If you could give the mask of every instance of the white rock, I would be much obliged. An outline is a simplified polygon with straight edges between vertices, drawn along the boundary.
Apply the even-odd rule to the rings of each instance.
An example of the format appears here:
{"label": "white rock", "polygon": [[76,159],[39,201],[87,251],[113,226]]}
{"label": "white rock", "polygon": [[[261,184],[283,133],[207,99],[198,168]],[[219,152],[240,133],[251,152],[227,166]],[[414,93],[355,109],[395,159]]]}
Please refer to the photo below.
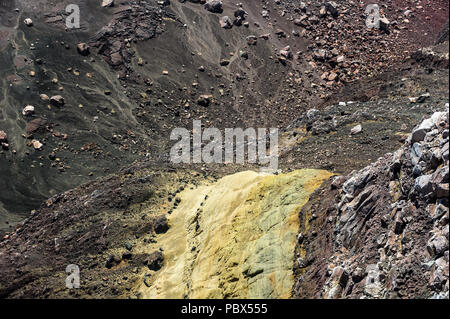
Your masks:
{"label": "white rock", "polygon": [[26,18],[24,21],[25,24],[30,27],[33,26],[33,22],[30,18]]}
{"label": "white rock", "polygon": [[103,0],[102,3],[102,7],[110,7],[114,6],[114,0]]}
{"label": "white rock", "polygon": [[35,107],[31,105],[27,105],[23,110],[22,113],[24,116],[28,116],[34,114],[35,110]]}
{"label": "white rock", "polygon": [[221,18],[220,21],[219,21],[222,28],[228,29],[232,28],[232,22],[230,18],[228,17],[230,16],[225,16]]}

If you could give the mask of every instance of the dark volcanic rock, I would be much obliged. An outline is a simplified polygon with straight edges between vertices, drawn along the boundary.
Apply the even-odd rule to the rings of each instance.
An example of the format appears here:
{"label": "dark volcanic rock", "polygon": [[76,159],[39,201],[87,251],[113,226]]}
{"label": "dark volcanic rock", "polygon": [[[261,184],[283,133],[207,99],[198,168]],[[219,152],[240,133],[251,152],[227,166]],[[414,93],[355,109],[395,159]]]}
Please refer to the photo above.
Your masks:
{"label": "dark volcanic rock", "polygon": [[162,215],[157,218],[156,219],[154,223],[154,229],[157,234],[159,234],[167,232],[169,228],[168,222],[166,216]]}
{"label": "dark volcanic rock", "polygon": [[7,142],[7,135],[4,131],[0,131],[0,142]]}
{"label": "dark volcanic rock", "polygon": [[144,263],[150,270],[157,271],[161,269],[163,265],[164,259],[162,252],[158,251],[156,251],[149,255],[149,256],[145,261]]}
{"label": "dark volcanic rock", "polygon": [[45,119],[39,118],[37,118],[27,123],[26,130],[27,134],[32,134],[37,132],[41,132],[45,131],[47,122]]}
{"label": "dark volcanic rock", "polygon": [[61,95],[51,96],[50,101],[51,105],[59,107],[61,107],[65,105],[65,101],[63,97]]}

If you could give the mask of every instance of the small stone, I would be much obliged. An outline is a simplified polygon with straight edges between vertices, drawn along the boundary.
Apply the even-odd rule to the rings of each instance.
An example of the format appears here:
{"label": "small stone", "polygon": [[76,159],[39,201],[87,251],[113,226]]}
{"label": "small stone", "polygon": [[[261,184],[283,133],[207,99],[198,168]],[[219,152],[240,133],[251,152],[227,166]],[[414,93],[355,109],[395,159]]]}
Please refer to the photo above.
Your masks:
{"label": "small stone", "polygon": [[225,29],[231,29],[233,25],[233,24],[231,20],[228,16],[225,16],[221,18],[219,22],[220,22],[220,26]]}
{"label": "small stone", "polygon": [[29,27],[33,26],[33,23],[32,19],[28,18],[27,17],[24,21],[25,25],[27,25]]}
{"label": "small stone", "polygon": [[7,135],[4,131],[0,130],[0,142],[7,142]]}
{"label": "small stone", "polygon": [[168,222],[166,216],[162,215],[158,217],[157,217],[155,221],[154,222],[154,229],[157,234],[159,234],[167,232],[169,228]]}
{"label": "small stone", "polygon": [[163,265],[164,259],[164,257],[161,251],[156,251],[149,255],[149,256],[144,262],[144,263],[150,270],[157,271],[161,269]]}
{"label": "small stone", "polygon": [[34,114],[35,110],[35,107],[33,106],[29,105],[27,106],[23,109],[22,114],[25,116],[29,116],[33,114]]}
{"label": "small stone", "polygon": [[223,11],[222,4],[223,6],[222,1],[218,0],[211,0],[207,1],[205,5],[204,4],[205,9],[213,13],[222,13]]}
{"label": "small stone", "polygon": [[244,19],[247,13],[246,12],[246,11],[241,8],[238,8],[234,13],[234,15],[236,18],[239,17]]}
{"label": "small stone", "polygon": [[113,266],[118,263],[117,262],[114,255],[110,255],[107,260],[105,264],[105,267],[109,269],[113,267]]}
{"label": "small stone", "polygon": [[204,95],[206,94],[202,95],[198,98],[197,103],[201,106],[208,107],[210,105],[213,98],[213,96],[211,95]]}
{"label": "small stone", "polygon": [[435,193],[437,198],[445,198],[449,197],[449,183],[444,183],[440,184],[437,184],[435,187]]}
{"label": "small stone", "polygon": [[63,97],[59,95],[58,95],[50,97],[50,101],[51,105],[55,106],[60,107],[64,106],[65,102]]}
{"label": "small stone", "polygon": [[239,56],[242,58],[247,59],[249,58],[248,53],[248,52],[240,50],[239,52]]}
{"label": "small stone", "polygon": [[257,43],[257,37],[252,35],[250,36],[249,36],[246,38],[248,46],[249,45],[256,45]]}
{"label": "small stone", "polygon": [[380,30],[382,30],[386,32],[387,33],[389,33],[389,28],[390,24],[389,20],[385,17],[384,17],[379,20],[380,26]]}
{"label": "small stone", "polygon": [[44,145],[37,140],[33,140],[32,143],[33,146],[35,150],[41,150],[43,146]]}
{"label": "small stone", "polygon": [[414,187],[417,192],[423,196],[427,195],[433,191],[433,185],[431,181],[432,179],[432,175],[430,174],[428,175],[423,175],[416,178]]}
{"label": "small stone", "polygon": [[89,55],[90,51],[90,50],[89,46],[85,43],[80,43],[77,45],[77,49],[78,53],[84,56],[85,56]]}
{"label": "small stone", "polygon": [[362,126],[360,125],[358,125],[354,127],[351,130],[351,135],[355,135],[361,133],[362,131]]}
{"label": "small stone", "polygon": [[102,3],[102,7],[113,7],[114,5],[114,0],[103,0]]}

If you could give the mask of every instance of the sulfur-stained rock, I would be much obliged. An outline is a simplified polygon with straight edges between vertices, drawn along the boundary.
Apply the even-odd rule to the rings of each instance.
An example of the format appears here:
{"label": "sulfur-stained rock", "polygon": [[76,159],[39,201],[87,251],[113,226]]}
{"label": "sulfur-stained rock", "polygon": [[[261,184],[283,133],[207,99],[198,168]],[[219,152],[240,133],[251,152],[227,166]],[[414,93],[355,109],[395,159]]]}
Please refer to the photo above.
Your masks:
{"label": "sulfur-stained rock", "polygon": [[61,107],[65,105],[65,101],[64,99],[61,95],[51,96],[50,101],[51,105],[58,107]]}

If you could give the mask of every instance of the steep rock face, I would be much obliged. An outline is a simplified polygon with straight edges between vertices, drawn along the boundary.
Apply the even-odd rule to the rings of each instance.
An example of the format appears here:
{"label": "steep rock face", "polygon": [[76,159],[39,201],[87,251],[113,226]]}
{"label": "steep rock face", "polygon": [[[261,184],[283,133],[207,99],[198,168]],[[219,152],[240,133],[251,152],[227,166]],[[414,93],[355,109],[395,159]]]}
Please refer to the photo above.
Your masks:
{"label": "steep rock face", "polygon": [[142,285],[140,291],[143,297],[154,298],[289,298],[293,281],[292,262],[298,226],[297,214],[312,192],[321,185],[324,180],[330,177],[330,173],[318,170],[300,170],[285,175],[273,176],[264,175],[253,172],[245,172],[225,177],[212,185],[193,190],[187,190],[180,195],[181,203],[169,219],[171,227],[160,243],[165,253],[166,264],[160,272],[154,274],[150,287]]}
{"label": "steep rock face", "polygon": [[346,177],[337,177],[326,191],[315,195],[312,200],[301,212],[301,240],[297,246],[296,282],[293,293],[298,297],[345,298],[448,298],[448,237],[449,196],[448,103],[445,112],[437,112],[416,127],[402,149],[379,159],[376,163]]}

